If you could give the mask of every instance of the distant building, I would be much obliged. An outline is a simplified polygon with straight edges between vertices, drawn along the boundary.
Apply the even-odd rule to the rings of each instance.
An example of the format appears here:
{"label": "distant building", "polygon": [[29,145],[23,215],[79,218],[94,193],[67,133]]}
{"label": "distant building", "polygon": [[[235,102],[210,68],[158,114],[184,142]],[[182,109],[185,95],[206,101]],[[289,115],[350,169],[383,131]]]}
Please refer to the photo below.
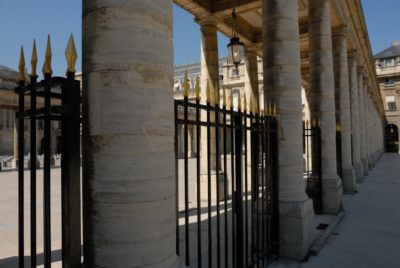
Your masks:
{"label": "distant building", "polygon": [[387,120],[386,133],[386,137],[387,149],[390,151],[398,151],[398,147],[400,120],[400,114],[399,110],[400,106],[400,41],[394,41],[390,47],[380,52],[374,56],[377,74],[379,80],[380,88],[385,110],[385,115]]}

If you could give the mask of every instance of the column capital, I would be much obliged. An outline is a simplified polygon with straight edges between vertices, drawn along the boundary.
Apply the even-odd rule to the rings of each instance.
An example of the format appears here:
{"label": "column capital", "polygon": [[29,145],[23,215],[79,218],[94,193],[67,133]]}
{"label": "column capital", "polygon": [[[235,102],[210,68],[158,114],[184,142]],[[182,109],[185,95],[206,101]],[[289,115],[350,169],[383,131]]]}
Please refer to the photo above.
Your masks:
{"label": "column capital", "polygon": [[358,53],[357,49],[350,49],[352,50],[348,50],[347,53],[349,59],[357,60],[357,53]]}
{"label": "column capital", "polygon": [[218,23],[218,21],[216,17],[212,15],[210,16],[200,18],[196,18],[194,19],[196,23],[197,23],[202,27],[208,26],[212,26],[217,27]]}
{"label": "column capital", "polygon": [[346,38],[348,36],[349,32],[348,26],[344,24],[340,25],[333,28],[332,29],[332,37],[335,38],[341,37]]}

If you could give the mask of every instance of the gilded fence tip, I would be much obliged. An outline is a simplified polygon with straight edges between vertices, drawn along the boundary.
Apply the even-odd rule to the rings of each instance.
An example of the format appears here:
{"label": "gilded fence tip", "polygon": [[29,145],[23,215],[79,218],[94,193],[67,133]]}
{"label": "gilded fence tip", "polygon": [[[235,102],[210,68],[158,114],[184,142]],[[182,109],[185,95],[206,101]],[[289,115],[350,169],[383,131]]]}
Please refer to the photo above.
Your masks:
{"label": "gilded fence tip", "polygon": [[274,102],[272,105],[273,109],[272,107],[272,116],[275,117],[277,116],[277,110],[276,105]]}
{"label": "gilded fence tip", "polygon": [[206,91],[206,102],[209,103],[210,103],[210,93],[209,80],[207,80]]}
{"label": "gilded fence tip", "polygon": [[233,92],[231,89],[230,94],[229,108],[233,108]]}
{"label": "gilded fence tip", "polygon": [[45,75],[48,74],[52,74],[52,70],[51,63],[52,55],[50,39],[50,35],[48,35],[46,50],[45,55],[45,61],[42,69],[42,73]]}
{"label": "gilded fence tip", "polygon": [[187,71],[185,71],[184,80],[183,86],[184,92],[184,97],[188,97],[189,93],[189,83],[188,78]]}
{"label": "gilded fence tip", "polygon": [[243,103],[243,111],[246,112],[247,110],[247,102],[246,93],[244,93],[243,100],[244,98]]}
{"label": "gilded fence tip", "polygon": [[220,100],[220,95],[218,81],[215,82],[214,91],[215,105],[217,106],[219,104]]}
{"label": "gilded fence tip", "polygon": [[341,125],[340,124],[336,124],[336,131],[339,132],[341,131]]}
{"label": "gilded fence tip", "polygon": [[226,103],[227,105],[226,100],[226,91],[223,87],[223,107],[226,108]]}
{"label": "gilded fence tip", "polygon": [[241,95],[239,91],[238,98],[238,110],[241,110],[242,109],[241,105],[242,107],[241,102]]}
{"label": "gilded fence tip", "polygon": [[21,82],[25,81],[25,60],[23,46],[21,46],[20,54],[19,67],[19,71],[18,80]]}
{"label": "gilded fence tip", "polygon": [[76,71],[75,67],[78,56],[75,45],[74,39],[72,34],[71,33],[69,40],[65,53],[66,58],[68,67],[67,71],[70,72],[75,73]]}
{"label": "gilded fence tip", "polygon": [[31,77],[36,77],[37,75],[37,64],[38,60],[37,55],[36,42],[34,39],[33,44],[33,46],[31,60]]}
{"label": "gilded fence tip", "polygon": [[200,78],[198,75],[196,78],[195,90],[196,92],[196,99],[199,100],[200,100]]}

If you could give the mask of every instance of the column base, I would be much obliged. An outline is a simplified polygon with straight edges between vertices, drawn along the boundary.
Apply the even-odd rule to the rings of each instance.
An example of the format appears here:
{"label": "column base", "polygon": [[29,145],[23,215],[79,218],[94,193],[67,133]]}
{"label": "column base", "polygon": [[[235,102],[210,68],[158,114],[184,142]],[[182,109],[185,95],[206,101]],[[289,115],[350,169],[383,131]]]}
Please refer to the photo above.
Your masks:
{"label": "column base", "polygon": [[286,258],[302,261],[308,253],[310,247],[313,240],[314,233],[313,226],[314,216],[313,203],[311,199],[306,200],[307,201],[289,203],[281,202],[279,204],[279,209],[280,243],[279,247],[280,251],[280,256]]}
{"label": "column base", "polygon": [[356,190],[356,181],[355,170],[352,168],[348,168],[350,169],[343,169],[342,172],[342,178],[343,192],[346,194],[353,194]]}
{"label": "column base", "polygon": [[364,176],[368,176],[368,163],[366,159],[361,159],[361,160],[363,167]]}
{"label": "column base", "polygon": [[357,183],[362,183],[364,179],[364,175],[363,166],[361,162],[354,162],[353,164],[355,172],[356,180]]}
{"label": "column base", "polygon": [[322,183],[322,197],[323,209],[323,213],[328,214],[338,214],[342,209],[342,205],[343,187],[341,183],[341,181],[339,177],[329,178],[324,178],[323,176]]}

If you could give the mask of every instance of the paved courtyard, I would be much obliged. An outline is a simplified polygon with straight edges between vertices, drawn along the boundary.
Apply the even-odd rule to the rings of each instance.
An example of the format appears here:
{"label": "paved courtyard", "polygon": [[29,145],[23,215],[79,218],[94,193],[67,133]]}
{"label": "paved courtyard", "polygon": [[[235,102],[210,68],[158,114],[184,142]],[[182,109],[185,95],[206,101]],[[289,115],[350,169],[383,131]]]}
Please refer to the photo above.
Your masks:
{"label": "paved courtyard", "polygon": [[[282,262],[277,266],[282,267],[322,268],[371,268],[380,267],[385,268],[400,267],[400,217],[400,154],[385,154],[363,183],[358,185],[358,194],[345,197],[345,208],[346,216],[333,232],[327,243],[316,257],[311,257],[308,262],[301,263],[289,262]],[[0,172],[0,267],[17,267],[17,232],[18,228],[17,213],[17,172]],[[52,246],[54,263],[53,267],[61,267],[60,260],[61,235],[60,231],[61,223],[60,190],[60,169],[52,169]],[[38,174],[37,196],[38,210],[38,225],[37,229],[38,239],[38,253],[43,252],[42,228],[42,177],[43,173],[39,169]],[[26,223],[25,234],[25,255],[29,256],[29,179],[25,185],[25,219]],[[39,255],[39,264],[43,256]],[[24,174],[29,177],[28,171]]]}

